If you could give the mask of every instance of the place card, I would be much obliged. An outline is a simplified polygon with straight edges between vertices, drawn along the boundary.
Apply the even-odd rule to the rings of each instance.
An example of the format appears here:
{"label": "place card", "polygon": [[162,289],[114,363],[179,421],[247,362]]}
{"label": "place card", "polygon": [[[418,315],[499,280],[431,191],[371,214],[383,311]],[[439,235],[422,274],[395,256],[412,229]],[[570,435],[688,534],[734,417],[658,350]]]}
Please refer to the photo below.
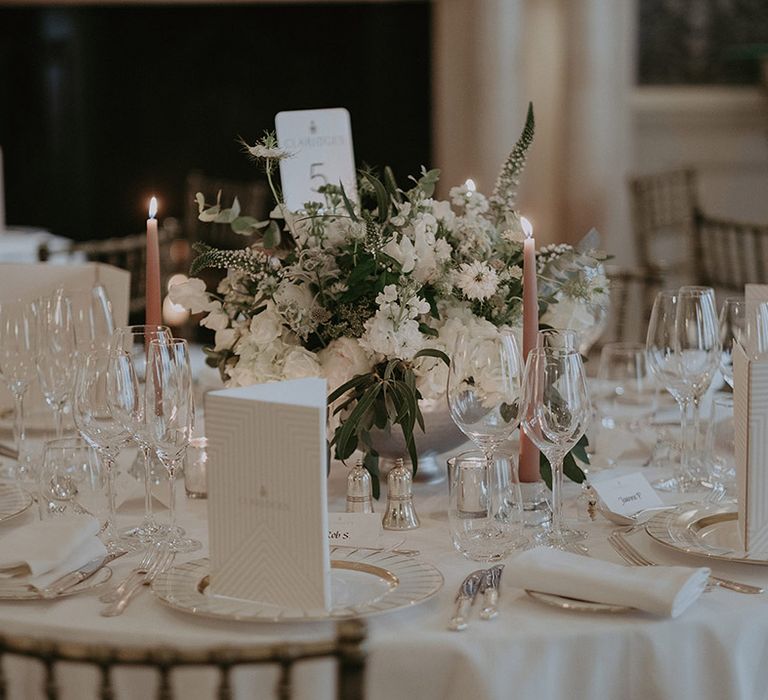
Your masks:
{"label": "place card", "polygon": [[631,516],[644,509],[662,506],[663,503],[643,473],[636,472],[623,476],[604,480],[592,483],[592,487],[597,493],[606,508],[611,511],[620,515]]}
{"label": "place card", "polygon": [[279,147],[293,153],[291,157],[281,160],[279,164],[284,201],[291,210],[301,210],[308,201],[324,202],[324,196],[318,193],[318,187],[326,184],[343,185],[346,193],[351,201],[357,201],[356,175],[350,117],[346,108],[287,111],[278,113],[275,118],[276,134]]}
{"label": "place card", "polygon": [[331,546],[338,545],[368,547],[376,547],[381,546],[380,541],[383,535],[383,530],[381,516],[375,513],[329,513],[329,542]]}
{"label": "place card", "polygon": [[210,591],[214,594],[304,610],[330,610],[331,599],[326,476],[326,405],[327,387],[324,379],[307,378],[210,392],[205,397],[206,435],[208,439],[208,502],[210,557]]}
{"label": "place card", "polygon": [[740,344],[735,343],[733,353],[734,383],[734,411],[735,451],[738,497],[738,527],[743,546],[747,552],[768,552],[768,452],[768,361],[764,355],[757,359],[749,354]]}

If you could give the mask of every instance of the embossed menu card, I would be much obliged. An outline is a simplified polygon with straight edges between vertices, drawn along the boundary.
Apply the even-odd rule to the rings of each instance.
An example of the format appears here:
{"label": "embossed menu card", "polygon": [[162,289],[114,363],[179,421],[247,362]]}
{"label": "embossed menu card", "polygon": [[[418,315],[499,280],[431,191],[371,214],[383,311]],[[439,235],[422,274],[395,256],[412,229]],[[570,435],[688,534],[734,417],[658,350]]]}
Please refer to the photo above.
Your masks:
{"label": "embossed menu card", "polygon": [[210,589],[213,594],[262,602],[280,607],[307,610],[329,610],[331,599],[326,482],[326,383],[324,379],[308,378],[211,392],[205,396],[206,435],[208,439],[208,506],[211,572]]}

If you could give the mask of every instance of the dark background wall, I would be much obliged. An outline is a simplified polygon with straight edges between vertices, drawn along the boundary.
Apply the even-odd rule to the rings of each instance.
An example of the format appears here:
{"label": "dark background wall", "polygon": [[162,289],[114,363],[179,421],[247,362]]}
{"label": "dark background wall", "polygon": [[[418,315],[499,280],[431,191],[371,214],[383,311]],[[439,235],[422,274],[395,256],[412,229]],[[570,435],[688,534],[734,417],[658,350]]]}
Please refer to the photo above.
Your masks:
{"label": "dark background wall", "polygon": [[156,193],[163,204],[162,216],[183,216],[186,173],[196,168],[210,175],[245,180],[259,177],[236,143],[238,134],[251,142],[273,126],[274,114],[280,110],[344,106],[351,112],[357,163],[390,164],[402,179],[430,161],[430,3],[409,3],[303,5],[0,8],[0,145],[4,151],[7,223],[37,225],[78,240],[128,234],[142,229],[149,194]]}

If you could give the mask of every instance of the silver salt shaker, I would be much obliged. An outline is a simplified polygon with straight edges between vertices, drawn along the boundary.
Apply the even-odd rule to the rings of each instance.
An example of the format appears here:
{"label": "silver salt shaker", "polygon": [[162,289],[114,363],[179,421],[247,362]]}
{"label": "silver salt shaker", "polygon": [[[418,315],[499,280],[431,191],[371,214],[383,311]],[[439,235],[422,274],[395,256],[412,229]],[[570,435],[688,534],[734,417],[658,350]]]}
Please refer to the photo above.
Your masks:
{"label": "silver salt shaker", "polygon": [[358,461],[354,468],[351,469],[348,475],[347,480],[346,512],[359,513],[365,513],[369,514],[374,512],[372,500],[372,484],[370,475],[363,465],[362,461]]}
{"label": "silver salt shaker", "polygon": [[412,472],[404,466],[403,460],[398,458],[394,468],[389,472],[387,480],[388,491],[387,506],[382,522],[384,528],[390,530],[406,530],[415,529],[421,525],[413,503],[412,484]]}

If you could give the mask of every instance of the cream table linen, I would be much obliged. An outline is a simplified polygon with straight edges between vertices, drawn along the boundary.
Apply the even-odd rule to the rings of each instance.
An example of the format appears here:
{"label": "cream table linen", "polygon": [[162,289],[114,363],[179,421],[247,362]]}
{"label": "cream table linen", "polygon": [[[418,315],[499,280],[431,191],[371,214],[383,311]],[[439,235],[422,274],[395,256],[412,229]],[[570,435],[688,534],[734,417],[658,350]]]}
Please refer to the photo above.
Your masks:
{"label": "cream table linen", "polygon": [[[768,596],[746,596],[719,589],[705,595],[677,620],[659,619],[642,613],[617,615],[579,614],[548,608],[502,583],[499,618],[489,622],[479,620],[475,609],[469,629],[463,633],[447,632],[446,625],[460,581],[478,565],[462,558],[450,545],[446,515],[446,483],[414,486],[422,528],[407,534],[401,546],[421,550],[421,558],[436,565],[445,574],[445,588],[433,599],[413,608],[369,619],[367,700],[415,699],[422,700],[548,700],[577,698],[631,700],[682,699],[709,700],[765,698],[768,691]],[[54,602],[0,602],[0,629],[7,634],[19,634],[126,645],[170,645],[186,647],[265,643],[326,637],[333,633],[332,624],[282,625],[241,624],[197,618],[167,609],[145,592],[118,618],[102,618],[96,594],[85,594]],[[296,671],[297,698],[319,700],[332,696],[332,683],[329,663],[313,663]],[[270,697],[275,671],[248,671],[236,673],[237,698]],[[10,668],[13,700],[39,698],[34,689],[40,671],[28,662],[14,661]],[[184,670],[176,675],[177,687],[188,700],[212,696],[212,673]],[[120,699],[144,700],[154,680],[144,671],[128,671],[117,674]],[[205,502],[181,499],[179,517],[191,536],[206,540]],[[583,524],[588,531],[590,555],[614,562],[620,561],[604,540],[613,527],[603,521]],[[768,568],[712,563],[714,573],[768,586]],[[69,698],[89,698],[84,689],[96,682],[94,673],[66,668],[61,677]],[[631,538],[642,550],[666,564],[702,565],[707,563],[677,555],[651,543],[644,534]],[[345,471],[335,464],[329,491],[331,510],[343,510]],[[136,561],[127,557],[113,562],[116,576],[123,576]],[[205,551],[180,557],[178,561],[205,555]],[[13,526],[13,521],[0,525],[0,531]],[[131,522],[122,514],[119,525]]]}

